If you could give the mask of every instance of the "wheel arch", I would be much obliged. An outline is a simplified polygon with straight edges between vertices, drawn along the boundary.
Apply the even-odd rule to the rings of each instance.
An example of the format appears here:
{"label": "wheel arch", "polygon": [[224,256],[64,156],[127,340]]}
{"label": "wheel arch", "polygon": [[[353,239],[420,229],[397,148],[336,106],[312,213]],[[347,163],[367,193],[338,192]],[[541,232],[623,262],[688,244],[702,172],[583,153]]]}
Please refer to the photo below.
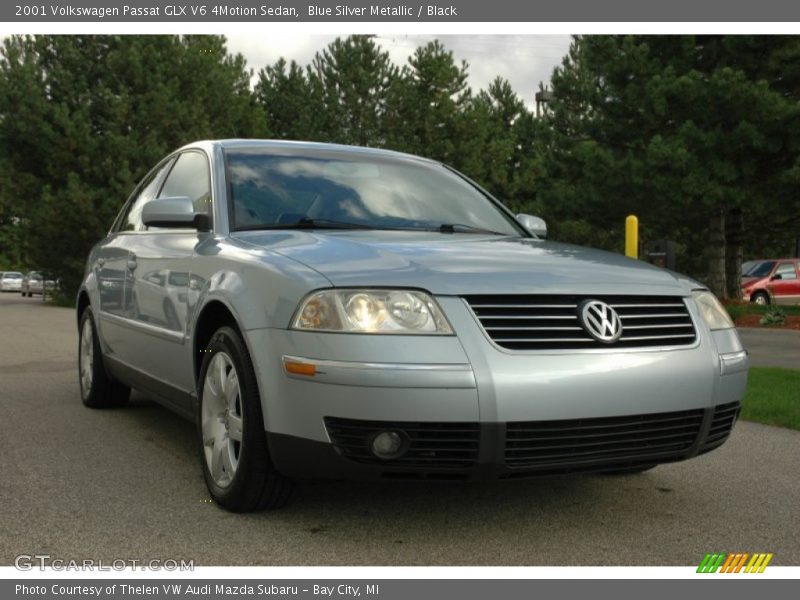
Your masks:
{"label": "wheel arch", "polygon": [[86,289],[82,288],[78,294],[76,305],[77,326],[80,327],[80,322],[83,314],[85,310],[91,306],[90,298],[88,293]]}
{"label": "wheel arch", "polygon": [[194,381],[197,381],[202,363],[202,351],[208,344],[215,331],[224,326],[229,326],[233,328],[241,335],[246,347],[250,350],[244,332],[234,312],[229,305],[220,299],[214,298],[207,301],[200,311],[195,321],[192,339],[193,360],[192,365],[193,369]]}

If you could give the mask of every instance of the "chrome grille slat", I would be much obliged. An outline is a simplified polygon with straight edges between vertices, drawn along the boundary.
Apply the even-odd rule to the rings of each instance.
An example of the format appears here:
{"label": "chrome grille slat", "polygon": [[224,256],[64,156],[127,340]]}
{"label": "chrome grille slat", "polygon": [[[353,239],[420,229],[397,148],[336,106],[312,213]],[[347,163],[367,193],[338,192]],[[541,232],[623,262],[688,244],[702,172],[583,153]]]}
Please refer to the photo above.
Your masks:
{"label": "chrome grille slat", "polygon": [[685,338],[689,338],[694,339],[696,335],[692,334],[676,334],[648,336],[626,336],[625,339],[630,341],[631,340],[655,340],[664,339]]}
{"label": "chrome grille slat", "polygon": [[511,308],[515,309],[520,308],[542,308],[553,309],[570,308],[574,309],[577,308],[577,304],[518,304],[514,305],[508,304],[477,304],[472,307],[475,308]]}
{"label": "chrome grille slat", "polygon": [[[464,297],[487,334],[495,343],[506,349],[522,351],[534,350],[600,348],[612,351],[617,348],[660,346],[684,346],[692,344],[696,339],[695,327],[683,298],[667,296],[630,296],[522,295],[483,295]],[[578,316],[578,308],[582,302],[591,299],[600,300],[610,305],[618,314],[622,323],[622,334],[619,340],[611,344],[601,343],[585,333]]]}
{"label": "chrome grille slat", "polygon": [[629,319],[657,318],[688,318],[687,314],[676,313],[664,314],[665,313],[657,314],[625,314],[623,313],[619,315],[622,320]]}
{"label": "chrome grille slat", "polygon": [[535,342],[540,343],[547,342],[570,343],[577,343],[575,342],[586,343],[594,341],[588,337],[586,338],[493,338],[496,343],[509,342],[517,343],[522,342]]}
{"label": "chrome grille slat", "polygon": [[545,327],[547,326],[539,327],[500,327],[493,326],[484,328],[488,331],[541,331],[582,331],[582,328],[578,327]]}
{"label": "chrome grille slat", "polygon": [[682,308],[685,306],[681,303],[665,303],[661,304],[611,304],[612,307],[616,309],[633,308]]}
{"label": "chrome grille slat", "polygon": [[687,323],[683,324],[664,324],[642,325],[633,325],[625,327],[628,330],[640,330],[649,329],[672,328],[690,328],[692,327],[691,323]]}

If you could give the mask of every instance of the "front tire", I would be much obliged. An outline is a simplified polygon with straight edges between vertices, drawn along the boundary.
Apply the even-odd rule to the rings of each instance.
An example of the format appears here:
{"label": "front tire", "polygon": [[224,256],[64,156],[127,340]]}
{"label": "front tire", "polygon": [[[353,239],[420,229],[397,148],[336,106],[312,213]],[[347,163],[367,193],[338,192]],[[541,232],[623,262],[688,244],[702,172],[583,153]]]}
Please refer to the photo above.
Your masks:
{"label": "front tire", "polygon": [[756,292],[752,297],[751,301],[758,305],[765,306],[770,304],[770,300],[769,295],[764,292]]}
{"label": "front tire", "polygon": [[79,377],[81,396],[84,405],[91,408],[108,408],[124,406],[128,401],[131,389],[114,380],[107,374],[103,362],[101,349],[91,308],[86,308],[81,316],[79,332],[79,350],[78,355]]}
{"label": "front tire", "polygon": [[204,476],[210,493],[219,505],[233,512],[245,512],[264,509],[274,509],[285,505],[291,494],[291,482],[277,471],[272,464],[269,456],[256,377],[247,349],[239,333],[227,325],[216,331],[206,349],[198,380],[198,439]]}

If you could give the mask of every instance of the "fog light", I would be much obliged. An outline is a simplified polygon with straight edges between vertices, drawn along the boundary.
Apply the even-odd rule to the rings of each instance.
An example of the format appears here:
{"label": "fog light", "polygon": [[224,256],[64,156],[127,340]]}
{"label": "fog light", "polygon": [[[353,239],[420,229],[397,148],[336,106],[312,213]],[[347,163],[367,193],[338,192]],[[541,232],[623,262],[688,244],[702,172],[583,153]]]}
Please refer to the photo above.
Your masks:
{"label": "fog light", "polygon": [[377,434],[372,438],[371,449],[374,455],[379,458],[388,460],[396,458],[402,455],[405,451],[405,446],[403,434],[393,431],[385,431]]}

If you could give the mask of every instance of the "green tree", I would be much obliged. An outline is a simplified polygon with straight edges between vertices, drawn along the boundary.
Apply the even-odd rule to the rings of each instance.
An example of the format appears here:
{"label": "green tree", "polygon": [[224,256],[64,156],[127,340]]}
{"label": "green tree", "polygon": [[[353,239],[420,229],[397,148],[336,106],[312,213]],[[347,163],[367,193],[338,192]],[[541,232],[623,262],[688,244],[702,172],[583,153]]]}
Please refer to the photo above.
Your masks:
{"label": "green tree", "polygon": [[541,175],[539,149],[534,143],[538,136],[538,124],[520,97],[516,94],[507,80],[497,77],[485,90],[481,90],[471,103],[467,116],[472,136],[478,150],[472,154],[472,162],[463,166],[466,172],[516,211],[537,212],[534,188]]}
{"label": "green tree", "polygon": [[21,225],[25,241],[23,251],[28,266],[41,268],[62,279],[67,295],[73,294],[81,277],[83,263],[90,246],[102,237],[134,185],[159,158],[178,146],[202,138],[248,136],[266,133],[265,120],[249,89],[250,74],[241,55],[232,56],[226,51],[224,38],[213,36],[192,37],[160,36],[14,36],[4,39],[0,61],[0,195],[3,215],[0,228],[12,217]]}
{"label": "green tree", "polygon": [[[552,76],[555,96],[548,122],[553,129],[546,140],[548,178],[541,197],[556,221],[593,224],[591,228],[573,227],[572,232],[617,245],[622,234],[603,235],[603,231],[621,231],[625,215],[636,212],[644,224],[644,237],[673,237],[685,245],[686,269],[704,277],[720,297],[738,292],[738,273],[741,257],[735,242],[746,222],[785,208],[797,159],[797,75],[787,80],[778,75],[787,55],[796,57],[796,41],[787,38],[731,40],[723,36],[592,36],[576,38],[568,56]],[[726,217],[733,224],[744,214],[741,224],[727,229],[731,260],[726,260]],[[758,65],[775,64],[775,68],[759,71]],[[693,257],[704,256],[705,265]]]}
{"label": "green tree", "polygon": [[386,142],[385,118],[390,88],[399,71],[391,61],[388,53],[377,46],[371,36],[353,35],[343,40],[338,38],[315,56],[312,66],[312,73],[321,85],[325,118],[322,127],[327,141],[366,146],[384,146]]}
{"label": "green tree", "polygon": [[280,58],[274,65],[266,67],[259,72],[259,79],[254,90],[257,101],[263,108],[274,137],[283,139],[324,141],[325,137],[323,130],[325,109],[322,90],[319,79],[307,69],[303,69],[294,60],[287,64],[285,58]]}
{"label": "green tree", "polygon": [[417,48],[391,86],[387,121],[388,135],[388,146],[455,165],[462,163],[464,154],[470,151],[471,137],[464,114],[472,97],[468,85],[468,67],[466,63],[456,64],[452,54],[437,39],[424,46]]}

